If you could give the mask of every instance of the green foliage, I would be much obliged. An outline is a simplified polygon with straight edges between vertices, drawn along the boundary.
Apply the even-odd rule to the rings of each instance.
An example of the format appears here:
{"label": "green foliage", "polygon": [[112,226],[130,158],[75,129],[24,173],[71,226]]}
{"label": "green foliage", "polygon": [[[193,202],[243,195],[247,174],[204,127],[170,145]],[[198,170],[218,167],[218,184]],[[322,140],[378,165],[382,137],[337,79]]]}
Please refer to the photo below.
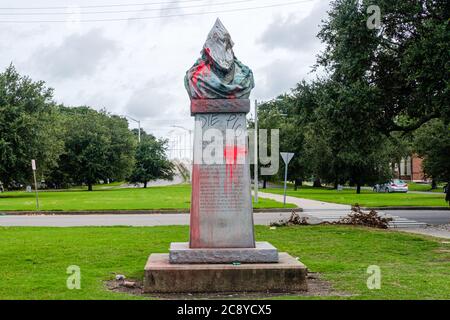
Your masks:
{"label": "green foliage", "polygon": [[105,112],[98,112],[87,107],[80,107],[78,108],[68,108],[62,109],[65,119],[64,125],[65,131],[65,150],[59,160],[59,170],[57,173],[59,178],[68,179],[68,181],[54,181],[59,183],[66,182],[88,185],[90,191],[94,184],[101,180],[123,180],[129,173],[134,163],[134,159],[133,155],[136,144],[136,140],[132,132],[128,130],[128,124],[126,119],[110,115]]}
{"label": "green foliage", "polygon": [[46,87],[43,81],[34,82],[28,77],[20,76],[11,64],[0,76],[0,180],[7,187],[14,183],[30,183],[32,179],[31,159],[36,159],[38,167],[38,177],[43,177],[54,166],[63,149],[61,120],[57,108],[52,100],[52,90]]}
{"label": "green foliage", "polygon": [[[292,93],[265,104],[267,110],[260,116],[266,119],[262,121],[268,128],[281,128],[282,143],[298,153],[297,165],[293,167],[291,178],[313,176],[334,184],[349,182],[358,186],[358,193],[361,185],[382,182],[392,174],[388,164],[396,163],[413,152],[410,133],[431,120],[439,118],[448,124],[450,111],[449,103],[450,34],[446,1],[408,1],[380,0],[375,3],[371,1],[335,0],[318,36],[327,46],[319,57],[316,69],[323,67],[326,72],[325,78],[309,83],[301,82]],[[368,29],[368,5],[377,4],[381,10],[381,29]],[[437,162],[432,170],[435,176],[445,175],[447,171],[443,160]],[[274,114],[281,111],[290,115],[285,122],[276,121]]]}
{"label": "green foliage", "polygon": [[450,126],[439,120],[435,120],[427,124],[415,132],[415,149],[420,156],[424,158],[423,167],[426,174],[438,181],[450,182]]}
{"label": "green foliage", "polygon": [[[405,1],[387,0],[371,1],[335,0],[319,35],[326,44],[326,48],[319,59],[319,65],[326,67],[332,79],[347,86],[359,83],[361,88],[368,94],[366,98],[371,108],[370,118],[377,126],[379,131],[387,133],[394,131],[413,131],[431,119],[442,117],[449,119],[449,104],[450,34],[448,21],[449,15],[448,2],[437,0]],[[367,9],[370,4],[377,4],[381,10],[381,28],[371,30],[365,26],[368,18]]]}
{"label": "green foliage", "polygon": [[0,181],[8,188],[31,183],[31,159],[36,159],[38,167],[38,180],[45,181],[45,185],[52,187],[60,187],[72,184],[87,184],[90,190],[99,180],[123,180],[129,176],[134,165],[134,156],[137,139],[128,128],[128,123],[126,119],[108,114],[104,111],[98,112],[88,107],[69,108],[61,105],[56,105],[52,99],[53,95],[52,89],[47,88],[43,81],[34,82],[29,78],[18,74],[12,64],[0,76]]}
{"label": "green foliage", "polygon": [[140,183],[144,184],[144,188],[146,188],[148,182],[160,179],[169,180],[173,180],[174,174],[174,166],[168,159],[166,154],[167,148],[167,141],[163,140],[157,140],[154,136],[146,134],[144,131],[141,131],[141,141],[136,150],[135,157],[135,165],[128,179],[131,183]]}
{"label": "green foliage", "polygon": [[[415,134],[415,147],[418,154],[424,158],[423,165],[424,172],[435,180],[450,183],[450,125],[440,120],[435,120],[420,128]],[[448,190],[446,199],[450,202],[450,195]]]}

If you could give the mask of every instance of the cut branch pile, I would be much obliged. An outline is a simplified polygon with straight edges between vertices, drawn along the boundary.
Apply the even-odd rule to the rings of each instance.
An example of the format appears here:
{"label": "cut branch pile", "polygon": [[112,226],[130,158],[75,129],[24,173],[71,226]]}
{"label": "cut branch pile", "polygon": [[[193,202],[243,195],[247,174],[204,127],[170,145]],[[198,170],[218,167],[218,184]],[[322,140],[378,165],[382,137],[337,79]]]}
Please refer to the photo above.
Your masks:
{"label": "cut branch pile", "polygon": [[389,229],[389,222],[394,220],[391,218],[385,218],[380,216],[374,209],[369,212],[364,212],[358,204],[352,206],[352,211],[350,214],[334,224],[354,225],[383,229]]}

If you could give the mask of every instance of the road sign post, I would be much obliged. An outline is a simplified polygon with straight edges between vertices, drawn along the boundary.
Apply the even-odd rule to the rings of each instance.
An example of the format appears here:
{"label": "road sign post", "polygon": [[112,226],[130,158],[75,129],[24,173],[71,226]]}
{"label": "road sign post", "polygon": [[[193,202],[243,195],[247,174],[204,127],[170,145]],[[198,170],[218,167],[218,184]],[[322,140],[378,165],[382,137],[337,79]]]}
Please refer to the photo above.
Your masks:
{"label": "road sign post", "polygon": [[287,186],[288,170],[288,166],[295,154],[293,153],[280,153],[281,156],[285,164],[285,172],[284,191],[284,207],[286,204],[286,200]]}
{"label": "road sign post", "polygon": [[36,199],[36,209],[39,210],[39,204],[38,189],[36,175],[36,162],[33,158],[33,160],[31,160],[32,169],[34,178],[35,189]]}

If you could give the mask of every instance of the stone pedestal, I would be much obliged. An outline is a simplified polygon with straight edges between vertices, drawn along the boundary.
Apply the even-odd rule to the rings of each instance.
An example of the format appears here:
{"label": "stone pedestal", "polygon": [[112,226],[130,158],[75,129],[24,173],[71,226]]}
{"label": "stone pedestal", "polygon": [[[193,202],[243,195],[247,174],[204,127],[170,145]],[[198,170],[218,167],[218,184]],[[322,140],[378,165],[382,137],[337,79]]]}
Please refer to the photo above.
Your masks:
{"label": "stone pedestal", "polygon": [[250,100],[244,100],[231,99],[227,100],[192,100],[191,111],[195,118],[194,151],[194,162],[192,176],[192,196],[190,230],[190,248],[204,249],[209,248],[255,248],[249,155],[246,116],[250,106]]}
{"label": "stone pedestal", "polygon": [[279,261],[278,250],[268,242],[257,242],[255,248],[251,248],[207,249],[194,249],[189,247],[189,243],[172,243],[171,246],[169,256],[170,257],[169,262],[172,264],[217,264],[246,263],[250,264],[255,263],[276,263]]}
{"label": "stone pedestal", "polygon": [[240,265],[222,264],[214,264],[182,265],[169,263],[169,254],[152,254],[149,259],[145,268],[144,293],[219,293],[250,292],[286,292],[307,291],[307,267],[286,253],[279,253],[279,263],[269,264],[244,264]]}
{"label": "stone pedestal", "polygon": [[250,109],[250,101],[244,99],[206,100],[192,100],[191,113],[195,116],[194,159],[192,178],[192,198],[190,222],[190,243],[172,243],[169,254],[152,254],[149,259],[145,268],[144,291],[148,293],[203,293],[238,292],[291,292],[307,290],[307,268],[300,262],[285,253],[278,253],[277,249],[267,242],[255,243],[251,189],[248,138],[246,116]]}

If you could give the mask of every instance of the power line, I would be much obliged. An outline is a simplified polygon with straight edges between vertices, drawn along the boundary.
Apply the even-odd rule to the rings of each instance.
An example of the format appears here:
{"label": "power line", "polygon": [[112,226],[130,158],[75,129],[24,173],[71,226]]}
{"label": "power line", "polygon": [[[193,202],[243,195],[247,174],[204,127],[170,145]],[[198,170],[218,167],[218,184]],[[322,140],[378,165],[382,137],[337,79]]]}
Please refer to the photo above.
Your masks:
{"label": "power line", "polygon": [[[177,1],[154,2],[139,3],[129,4],[113,4],[99,5],[95,5],[75,6],[75,7],[83,9],[84,8],[97,8],[116,7],[139,6],[159,5],[170,4],[184,3],[193,2],[201,2],[206,0],[181,0]],[[0,10],[42,10],[63,9],[68,9],[74,6],[46,6],[48,7],[1,7]]]}
{"label": "power line", "polygon": [[[96,11],[78,12],[82,15],[91,14],[104,14],[127,13],[145,12],[154,11],[164,11],[186,9],[204,7],[229,5],[242,3],[253,2],[257,0],[234,0],[236,1],[221,2],[217,3],[213,3],[194,5],[181,7],[161,8],[149,8],[126,10],[120,10],[100,11]],[[34,12],[4,13],[0,12],[0,16],[25,16],[48,15],[72,15],[76,12],[65,11],[67,12]],[[68,9],[78,9],[76,7]]]}
{"label": "power line", "polygon": [[245,8],[240,8],[224,10],[191,13],[177,14],[143,17],[114,18],[104,19],[96,19],[74,20],[0,20],[0,23],[55,23],[78,22],[82,23],[95,22],[114,22],[121,21],[144,20],[149,20],[167,18],[177,17],[194,16],[212,14],[217,14],[237,12],[251,11],[261,9],[290,6],[314,1],[315,0],[304,0],[300,1],[296,1],[281,3],[278,4],[261,6]]}

